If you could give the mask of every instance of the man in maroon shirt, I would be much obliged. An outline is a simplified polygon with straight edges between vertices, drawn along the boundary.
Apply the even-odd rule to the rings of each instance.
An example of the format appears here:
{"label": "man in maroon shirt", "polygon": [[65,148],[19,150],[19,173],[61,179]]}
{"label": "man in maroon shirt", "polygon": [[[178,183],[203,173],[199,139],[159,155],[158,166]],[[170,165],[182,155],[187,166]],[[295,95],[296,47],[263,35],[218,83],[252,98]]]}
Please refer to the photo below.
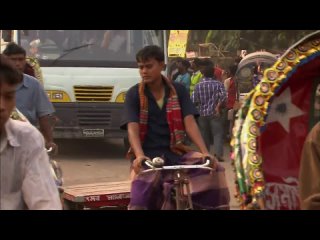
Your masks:
{"label": "man in maroon shirt", "polygon": [[235,74],[237,70],[237,66],[236,65],[232,65],[229,67],[230,79],[230,84],[228,90],[227,104],[227,108],[228,110],[233,109],[234,105],[236,101],[236,97],[237,93],[235,79]]}
{"label": "man in maroon shirt", "polygon": [[221,82],[222,82],[222,75],[223,71],[220,67],[216,66],[214,68],[214,75],[215,79]]}
{"label": "man in maroon shirt", "polygon": [[239,104],[237,100],[237,92],[235,76],[237,69],[237,65],[231,65],[229,68],[230,78],[231,76],[230,83],[227,93],[227,107],[229,124],[229,133],[230,137],[232,132],[234,117],[236,112],[239,108]]}

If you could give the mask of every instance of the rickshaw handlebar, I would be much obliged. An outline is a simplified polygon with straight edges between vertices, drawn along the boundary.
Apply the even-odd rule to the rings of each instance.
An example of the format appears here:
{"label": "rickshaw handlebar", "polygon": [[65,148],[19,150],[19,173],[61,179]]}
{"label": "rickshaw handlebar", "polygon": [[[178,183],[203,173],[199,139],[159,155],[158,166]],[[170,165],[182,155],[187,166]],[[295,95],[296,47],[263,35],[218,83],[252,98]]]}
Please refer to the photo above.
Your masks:
{"label": "rickshaw handlebar", "polygon": [[49,155],[52,151],[53,149],[51,146],[48,150],[46,147],[46,151]]}
{"label": "rickshaw handlebar", "polygon": [[[164,160],[163,159],[158,157],[159,158],[154,158],[152,161],[148,160],[144,160],[142,163],[142,165],[146,166],[148,169],[142,171],[141,173],[145,173],[153,171],[173,170],[194,169],[201,169],[214,170],[209,166],[211,162],[212,161],[208,158],[205,158],[205,162],[204,164],[190,165],[182,165],[164,166],[163,163],[164,165]],[[160,165],[159,162],[162,162],[162,165]]]}

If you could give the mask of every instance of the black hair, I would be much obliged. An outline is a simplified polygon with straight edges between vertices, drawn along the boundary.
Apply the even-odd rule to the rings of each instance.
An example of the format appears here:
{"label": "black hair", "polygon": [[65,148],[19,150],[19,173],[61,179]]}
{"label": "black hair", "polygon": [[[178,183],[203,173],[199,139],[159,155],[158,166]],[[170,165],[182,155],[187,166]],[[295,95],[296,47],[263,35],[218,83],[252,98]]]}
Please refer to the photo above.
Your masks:
{"label": "black hair", "polygon": [[241,62],[242,58],[241,56],[237,56],[234,60],[234,64],[237,65]]}
{"label": "black hair", "polygon": [[237,71],[237,67],[238,69],[237,65],[233,65],[229,66],[229,72],[231,76],[235,76],[235,75]]}
{"label": "black hair", "polygon": [[190,67],[190,62],[188,60],[184,59],[183,59],[180,61],[183,66],[187,69]]}
{"label": "black hair", "polygon": [[176,62],[182,62],[183,58],[181,57],[177,57],[173,60]]}
{"label": "black hair", "polygon": [[212,66],[212,69],[214,67],[214,63],[211,59],[207,58],[203,59],[200,61],[200,66]]}
{"label": "black hair", "polygon": [[193,62],[198,68],[201,64],[202,60],[198,58],[195,58],[193,61]]}
{"label": "black hair", "polygon": [[10,42],[6,47],[4,51],[2,52],[7,56],[9,56],[19,54],[24,54],[22,55],[26,56],[26,50],[24,48],[13,42]]}
{"label": "black hair", "polygon": [[3,54],[0,54],[0,83],[6,83],[9,85],[15,85],[21,82],[22,80],[22,74],[17,70],[16,69],[14,65],[8,57]]}
{"label": "black hair", "polygon": [[206,59],[202,60],[200,64],[201,68],[201,73],[202,73],[204,77],[211,78],[215,77],[214,76],[214,63],[209,59]]}
{"label": "black hair", "polygon": [[149,60],[153,58],[157,60],[159,62],[164,62],[164,53],[163,51],[159,46],[155,45],[150,45],[141,49],[136,55],[136,61],[139,62],[143,62]]}

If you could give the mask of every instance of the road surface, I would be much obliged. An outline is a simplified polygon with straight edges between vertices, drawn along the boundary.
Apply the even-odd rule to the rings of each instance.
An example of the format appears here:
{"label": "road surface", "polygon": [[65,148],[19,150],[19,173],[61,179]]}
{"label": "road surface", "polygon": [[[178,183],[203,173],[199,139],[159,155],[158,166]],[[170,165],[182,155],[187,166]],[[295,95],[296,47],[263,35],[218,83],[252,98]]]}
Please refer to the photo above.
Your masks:
{"label": "road surface", "polygon": [[[125,157],[125,151],[122,139],[112,139],[104,141],[100,140],[91,140],[62,140],[58,141],[59,147],[59,155],[55,157],[62,167],[65,184],[63,185],[67,186],[81,184],[86,184],[100,182],[108,182],[129,180],[129,169],[130,163]],[[228,157],[229,151],[228,144],[225,144],[225,156],[226,162],[222,163],[226,170],[226,175],[231,197],[231,209],[239,209],[234,198],[234,178],[232,168]]]}

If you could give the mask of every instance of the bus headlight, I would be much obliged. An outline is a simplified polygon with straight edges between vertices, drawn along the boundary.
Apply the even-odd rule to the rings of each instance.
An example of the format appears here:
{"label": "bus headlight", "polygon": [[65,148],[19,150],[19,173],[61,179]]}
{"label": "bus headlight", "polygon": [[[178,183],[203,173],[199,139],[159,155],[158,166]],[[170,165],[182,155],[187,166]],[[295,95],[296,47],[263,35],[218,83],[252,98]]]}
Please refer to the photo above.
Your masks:
{"label": "bus headlight", "polygon": [[118,95],[116,98],[115,102],[122,103],[124,103],[126,95],[126,92],[123,92],[119,94]]}
{"label": "bus headlight", "polygon": [[51,91],[46,91],[48,95],[49,100],[52,102],[70,102],[70,98],[66,92],[62,91],[53,91],[49,90]]}

